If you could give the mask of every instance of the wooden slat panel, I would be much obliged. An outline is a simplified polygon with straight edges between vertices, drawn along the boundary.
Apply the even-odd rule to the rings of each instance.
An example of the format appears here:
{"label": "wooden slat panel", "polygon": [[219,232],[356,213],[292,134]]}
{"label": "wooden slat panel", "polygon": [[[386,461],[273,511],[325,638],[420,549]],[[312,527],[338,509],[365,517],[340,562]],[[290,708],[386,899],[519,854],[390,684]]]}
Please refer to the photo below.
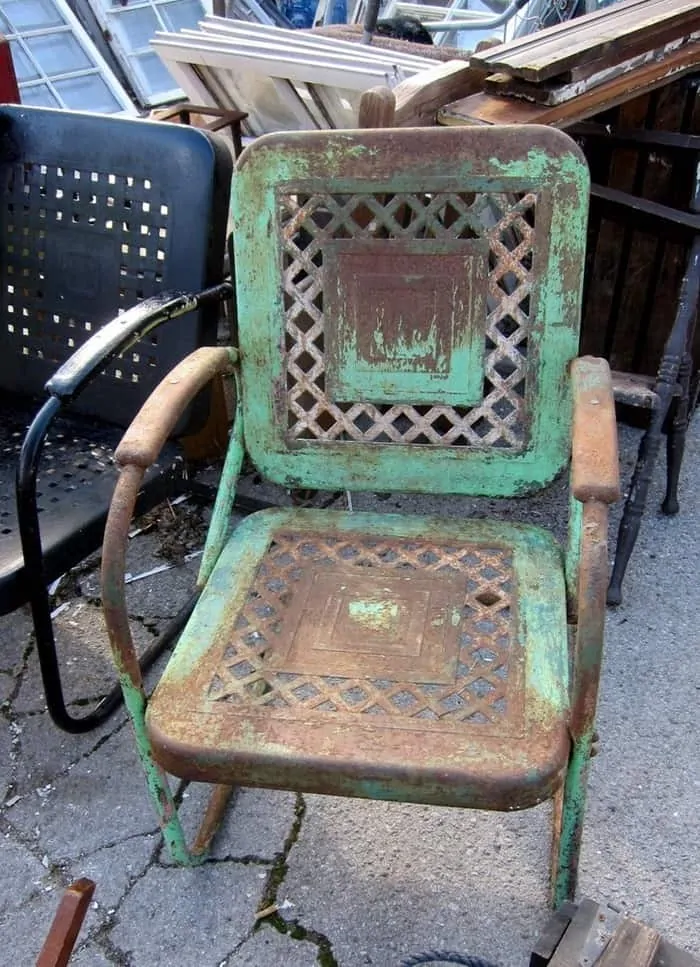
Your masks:
{"label": "wooden slat panel", "polygon": [[597,903],[587,898],[582,898],[577,911],[556,950],[550,963],[550,967],[580,967],[580,956],[589,933],[596,921],[600,907]]}
{"label": "wooden slat panel", "polygon": [[521,100],[484,94],[475,94],[446,106],[438,115],[439,123],[450,125],[469,124],[528,124],[539,123],[563,127],[575,123],[646,92],[665,85],[673,78],[679,77],[696,69],[700,63],[700,43],[695,42],[670,55],[661,63],[650,65],[637,71],[633,75],[618,77],[575,99],[553,106],[537,105]]}
{"label": "wooden slat panel", "polygon": [[620,4],[539,32],[528,38],[526,44],[522,40],[492,48],[486,52],[472,56],[472,63],[493,71],[501,71],[532,81],[543,81],[578,65],[583,59],[597,59],[617,51],[624,60],[624,51],[632,44],[636,45],[646,38],[655,47],[654,37],[662,29],[667,37],[669,31],[679,37],[700,29],[700,0],[624,0]]}
{"label": "wooden slat panel", "polygon": [[[560,76],[549,81],[538,83],[529,82],[503,73],[491,75],[483,81],[483,89],[486,93],[501,96],[513,96],[544,105],[553,106],[583,95],[602,85],[624,75],[633,78],[636,72],[654,63],[662,63],[675,53],[694,42],[700,41],[700,33],[696,32],[688,38],[677,38],[668,44],[660,44],[653,49],[649,49],[617,64],[606,67],[596,72],[588,68],[582,68],[581,73],[586,74],[568,82],[565,80],[570,74]],[[600,65],[603,61],[595,61],[594,64]]]}

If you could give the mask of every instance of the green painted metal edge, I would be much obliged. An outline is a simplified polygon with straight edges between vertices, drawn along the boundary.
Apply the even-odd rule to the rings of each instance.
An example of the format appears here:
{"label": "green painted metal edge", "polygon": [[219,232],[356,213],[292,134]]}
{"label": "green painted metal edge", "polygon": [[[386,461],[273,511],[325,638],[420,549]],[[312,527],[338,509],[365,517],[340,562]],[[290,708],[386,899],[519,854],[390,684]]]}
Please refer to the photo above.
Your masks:
{"label": "green painted metal edge", "polygon": [[[529,144],[508,161],[500,161],[497,129],[477,133],[483,154],[475,150],[472,130],[444,129],[425,141],[426,132],[409,132],[427,145],[431,164],[422,160],[415,143],[410,167],[391,176],[386,171],[399,143],[396,132],[374,132],[372,138],[341,132],[300,132],[261,139],[248,148],[240,160],[232,192],[246,445],[252,458],[266,476],[287,486],[478,494],[502,496],[527,492],[547,484],[564,464],[569,454],[571,403],[567,366],[577,351],[589,181],[587,167],[574,143],[560,132],[527,128]],[[496,193],[538,190],[551,201],[551,222],[540,226],[551,235],[537,309],[540,332],[530,337],[529,357],[539,388],[528,448],[523,452],[392,444],[329,443],[288,447],[276,407],[283,366],[283,304],[277,190],[344,192],[485,190]]]}
{"label": "green painted metal edge", "polygon": [[231,617],[243,606],[256,569],[276,530],[285,529],[313,533],[327,529],[340,533],[364,535],[374,538],[405,538],[468,543],[479,542],[512,549],[518,583],[518,619],[520,639],[529,641],[525,668],[527,687],[540,700],[532,709],[535,715],[557,715],[568,707],[568,662],[563,564],[558,544],[548,532],[534,526],[478,520],[451,521],[435,517],[418,517],[396,514],[350,513],[291,509],[270,509],[251,515],[237,527],[220,556],[161,680],[164,689],[191,675],[205,652],[218,646],[220,636],[228,634]]}

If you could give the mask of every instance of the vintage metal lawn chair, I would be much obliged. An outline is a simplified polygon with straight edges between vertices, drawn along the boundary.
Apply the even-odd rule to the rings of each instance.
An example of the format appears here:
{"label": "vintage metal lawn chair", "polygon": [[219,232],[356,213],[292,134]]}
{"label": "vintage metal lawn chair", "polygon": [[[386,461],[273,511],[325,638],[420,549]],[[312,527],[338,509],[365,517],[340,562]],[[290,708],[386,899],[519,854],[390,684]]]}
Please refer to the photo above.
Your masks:
{"label": "vintage metal lawn chair", "polygon": [[[608,365],[594,358],[576,359],[588,192],[587,167],[573,141],[557,130],[532,127],[297,133],[264,137],[243,152],[234,180],[233,201],[239,328],[237,348],[199,350],[156,392],[121,441],[116,457],[123,467],[108,519],[103,550],[103,598],[108,628],[153,800],[172,856],[182,864],[201,860],[233,784],[490,809],[520,809],[555,796],[553,891],[557,903],[574,892],[601,657],[608,564],[606,542],[608,504],[618,497],[616,430]],[[235,424],[199,577],[204,592],[147,707],[129,630],[123,587],[125,544],[134,498],[181,404],[216,372],[230,372],[239,392]],[[230,533],[229,518],[244,448],[262,473],[288,487],[518,496],[544,487],[572,458],[570,539],[565,553],[545,529],[508,523],[392,514],[276,509],[256,513]],[[187,847],[164,772],[214,784],[212,803],[192,850]]]}
{"label": "vintage metal lawn chair", "polygon": [[[70,732],[86,731],[102,721],[122,699],[118,685],[94,710],[76,716],[68,710],[62,688],[47,585],[99,547],[117,472],[112,460],[113,448],[143,401],[179,360],[198,346],[215,343],[219,303],[233,292],[223,276],[227,212],[232,166],[230,154],[216,139],[190,128],[38,108],[0,107],[0,277],[2,324],[0,331],[0,393],[4,409],[0,439],[4,458],[0,473],[0,614],[9,613],[30,602],[47,705],[56,724]],[[186,467],[178,448],[172,445],[148,473],[138,501],[141,512],[186,487]],[[157,327],[186,311],[190,315],[160,332]],[[144,660],[152,660],[163,641]]]}

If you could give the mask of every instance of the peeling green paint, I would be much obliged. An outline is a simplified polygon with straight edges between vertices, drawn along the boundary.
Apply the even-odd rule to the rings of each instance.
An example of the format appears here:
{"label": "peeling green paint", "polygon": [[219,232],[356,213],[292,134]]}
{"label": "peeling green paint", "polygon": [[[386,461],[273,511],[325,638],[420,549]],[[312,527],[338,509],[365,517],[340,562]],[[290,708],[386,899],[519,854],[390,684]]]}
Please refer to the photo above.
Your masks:
{"label": "peeling green paint", "polygon": [[348,611],[350,619],[372,630],[385,630],[391,628],[399,614],[398,604],[391,600],[381,600],[380,591],[377,598],[358,600],[349,602]]}

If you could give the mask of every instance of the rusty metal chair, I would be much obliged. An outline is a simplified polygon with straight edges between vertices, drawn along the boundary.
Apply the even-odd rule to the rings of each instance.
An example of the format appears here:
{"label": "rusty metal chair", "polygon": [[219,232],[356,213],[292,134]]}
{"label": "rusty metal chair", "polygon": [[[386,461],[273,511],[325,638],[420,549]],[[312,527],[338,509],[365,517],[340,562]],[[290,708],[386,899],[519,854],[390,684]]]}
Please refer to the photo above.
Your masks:
{"label": "rusty metal chair", "polygon": [[[233,200],[239,328],[237,349],[199,349],[153,395],[120,444],[117,457],[123,467],[107,523],[103,553],[103,601],[110,636],[153,800],[171,853],[183,865],[202,861],[233,784],[487,809],[521,809],[555,797],[552,894],[556,904],[574,893],[600,668],[608,571],[606,536],[608,505],[619,493],[615,417],[608,365],[600,359],[576,359],[588,196],[588,170],[575,144],[558,130],[528,129],[432,129],[299,133],[262,137],[239,158]],[[238,390],[236,421],[199,575],[202,596],[151,699],[146,700],[124,608],[124,554],[131,510],[145,472],[183,403],[216,372],[229,373]],[[493,521],[327,510],[273,509],[254,514],[230,533],[229,517],[245,447],[262,474],[287,486],[432,494],[524,495],[547,485],[571,461],[571,515],[566,551],[542,528]],[[187,847],[165,773],[215,784],[210,805],[193,847]]]}

